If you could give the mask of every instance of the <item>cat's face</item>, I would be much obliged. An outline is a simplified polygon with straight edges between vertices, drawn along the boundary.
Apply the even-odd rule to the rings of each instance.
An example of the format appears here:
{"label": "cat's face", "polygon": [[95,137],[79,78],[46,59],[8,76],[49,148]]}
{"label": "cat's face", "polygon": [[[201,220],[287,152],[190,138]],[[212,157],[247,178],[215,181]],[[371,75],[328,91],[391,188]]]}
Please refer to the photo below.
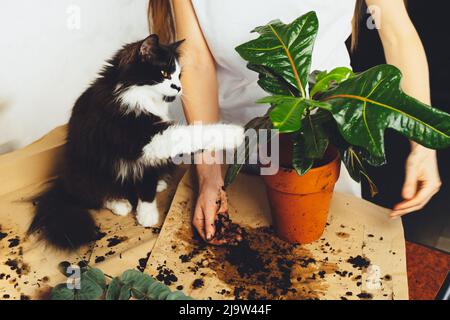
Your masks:
{"label": "cat's face", "polygon": [[141,87],[152,91],[154,94],[159,95],[166,101],[171,102],[182,93],[181,76],[181,67],[178,61],[179,55],[178,51],[179,47],[183,41],[176,42],[168,45],[160,44],[157,35],[152,35],[138,44],[139,46],[124,48],[123,58],[120,64],[120,82],[126,86]]}

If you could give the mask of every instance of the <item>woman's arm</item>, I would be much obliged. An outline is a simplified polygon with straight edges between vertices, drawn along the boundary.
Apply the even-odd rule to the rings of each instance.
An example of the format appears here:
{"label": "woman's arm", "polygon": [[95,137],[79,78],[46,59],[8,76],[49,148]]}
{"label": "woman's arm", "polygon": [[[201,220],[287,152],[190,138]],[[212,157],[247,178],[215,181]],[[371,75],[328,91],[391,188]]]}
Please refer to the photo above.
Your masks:
{"label": "woman's arm", "polygon": [[[182,69],[183,105],[185,114],[188,122],[214,123],[219,121],[218,85],[216,75],[215,62],[210,52],[197,20],[191,1],[185,0],[173,0],[177,37],[186,40],[182,47],[181,58]],[[220,164],[196,164],[199,181],[199,195],[194,213],[193,224],[202,238],[208,241],[215,235],[214,223],[217,212],[227,210],[226,196],[222,190],[223,180]],[[217,209],[217,201],[220,194],[222,207]],[[199,155],[196,161],[201,161],[204,155]]]}
{"label": "woman's arm", "polygon": [[[377,6],[378,20],[380,24],[378,27],[387,62],[399,68],[403,74],[402,89],[408,94],[425,103],[430,104],[430,96],[429,73],[426,54],[418,34],[409,16],[403,0],[366,0],[367,6]],[[419,210],[427,204],[433,195],[437,193],[441,185],[437,162],[436,152],[412,142],[411,151],[406,164],[406,177],[402,193],[405,200],[395,206],[390,217],[395,218],[411,212]]]}
{"label": "woman's arm", "polygon": [[211,123],[219,122],[218,86],[215,67],[215,62],[210,52],[199,25],[193,8],[190,1],[182,0],[173,0],[174,11],[177,33],[177,38],[186,40],[181,48],[181,62],[183,69],[182,82],[184,95],[183,96],[183,106],[188,123],[198,122]]}

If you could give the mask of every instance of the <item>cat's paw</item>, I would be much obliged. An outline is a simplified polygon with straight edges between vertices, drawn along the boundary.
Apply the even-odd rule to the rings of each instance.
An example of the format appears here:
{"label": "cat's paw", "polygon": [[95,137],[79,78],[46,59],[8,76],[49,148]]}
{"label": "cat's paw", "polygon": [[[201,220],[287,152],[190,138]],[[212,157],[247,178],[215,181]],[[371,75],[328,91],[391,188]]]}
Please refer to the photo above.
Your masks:
{"label": "cat's paw", "polygon": [[144,227],[152,227],[159,226],[162,222],[162,218],[157,208],[156,201],[150,202],[152,203],[147,202],[139,201],[136,211],[136,214],[137,220],[140,225]]}
{"label": "cat's paw", "polygon": [[166,181],[164,180],[159,180],[157,186],[157,191],[158,193],[161,192],[165,191],[168,187],[168,185]]}
{"label": "cat's paw", "polygon": [[230,125],[226,125],[225,132],[226,132],[224,144],[224,149],[233,149],[237,148],[243,144],[245,137],[245,131],[244,127],[238,125],[228,124]]}
{"label": "cat's paw", "polygon": [[108,209],[118,216],[125,216],[129,214],[132,210],[133,208],[129,201],[124,199],[120,200],[112,200],[106,201],[104,207]]}
{"label": "cat's paw", "polygon": [[216,125],[212,125],[207,128],[204,133],[204,150],[213,150],[211,151],[234,149],[240,146],[243,142],[245,137],[244,134],[244,129],[242,126],[230,124],[218,124]]}

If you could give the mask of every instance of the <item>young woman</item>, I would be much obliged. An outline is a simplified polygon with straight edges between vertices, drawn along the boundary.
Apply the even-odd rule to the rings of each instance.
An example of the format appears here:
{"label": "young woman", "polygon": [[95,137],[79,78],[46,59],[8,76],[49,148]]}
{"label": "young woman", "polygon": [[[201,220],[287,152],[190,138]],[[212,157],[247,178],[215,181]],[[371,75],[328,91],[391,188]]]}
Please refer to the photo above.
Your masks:
{"label": "young woman", "polygon": [[[183,107],[188,122],[212,123],[221,120],[240,123],[245,123],[255,116],[264,114],[267,109],[254,103],[257,99],[266,95],[257,85],[257,74],[247,69],[245,63],[233,49],[238,45],[255,37],[249,33],[253,28],[275,19],[288,23],[304,13],[315,10],[319,18],[320,28],[314,51],[312,70],[330,70],[338,66],[351,66],[345,42],[352,32],[352,28],[361,12],[363,0],[225,0],[150,0],[151,29],[167,42],[175,38],[186,39],[182,49],[183,76],[182,81],[184,90]],[[405,92],[426,103],[430,103],[428,68],[426,57],[422,44],[409,17],[403,0],[366,0],[367,5],[374,7],[387,62],[398,67],[405,74],[402,86]],[[422,208],[440,188],[440,180],[435,152],[413,143],[406,165],[406,178],[402,193],[405,200],[394,207],[390,216],[396,218]],[[224,184],[220,165],[199,164],[197,168],[199,187],[199,194],[192,224],[207,242],[214,237],[214,222],[217,212],[217,191]],[[344,169],[337,190],[358,194],[360,189],[351,182]],[[226,197],[223,196],[221,210],[226,208]]]}

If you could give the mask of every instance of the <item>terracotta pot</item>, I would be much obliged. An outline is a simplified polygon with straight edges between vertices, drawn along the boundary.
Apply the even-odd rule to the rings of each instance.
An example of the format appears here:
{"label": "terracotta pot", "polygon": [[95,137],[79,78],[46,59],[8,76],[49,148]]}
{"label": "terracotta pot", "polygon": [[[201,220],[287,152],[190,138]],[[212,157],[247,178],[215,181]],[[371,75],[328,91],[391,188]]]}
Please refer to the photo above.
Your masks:
{"label": "terracotta pot", "polygon": [[325,228],[328,216],[330,204],[335,184],[339,176],[340,170],[340,159],[338,153],[335,149],[330,148],[327,152],[323,160],[324,165],[311,169],[308,173],[303,176],[299,176],[295,170],[282,168],[276,175],[270,176],[263,176],[267,189],[268,197],[271,205],[275,228],[279,237],[289,242],[294,243],[307,244],[319,239],[323,233]]}

